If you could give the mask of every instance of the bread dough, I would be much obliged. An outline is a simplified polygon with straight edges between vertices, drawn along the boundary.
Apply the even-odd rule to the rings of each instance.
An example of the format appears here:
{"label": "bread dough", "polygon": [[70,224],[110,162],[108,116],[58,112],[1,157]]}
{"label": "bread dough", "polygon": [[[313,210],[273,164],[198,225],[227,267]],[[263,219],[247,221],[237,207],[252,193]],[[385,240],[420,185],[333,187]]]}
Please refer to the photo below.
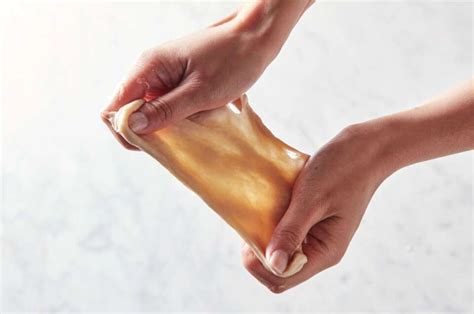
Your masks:
{"label": "bread dough", "polygon": [[289,146],[274,136],[264,125],[248,104],[247,98],[244,94],[241,98],[228,105],[213,110],[201,112],[161,130],[145,135],[137,135],[128,126],[128,117],[143,104],[143,100],[136,100],[124,106],[116,113],[111,116],[112,125],[128,142],[146,152],[158,161],[183,183],[195,192],[247,242],[266,269],[281,277],[288,277],[299,271],[307,260],[300,247],[294,254],[284,274],[278,274],[270,266],[265,257],[265,249],[271,238],[272,232],[288,207],[294,183],[308,156]]}

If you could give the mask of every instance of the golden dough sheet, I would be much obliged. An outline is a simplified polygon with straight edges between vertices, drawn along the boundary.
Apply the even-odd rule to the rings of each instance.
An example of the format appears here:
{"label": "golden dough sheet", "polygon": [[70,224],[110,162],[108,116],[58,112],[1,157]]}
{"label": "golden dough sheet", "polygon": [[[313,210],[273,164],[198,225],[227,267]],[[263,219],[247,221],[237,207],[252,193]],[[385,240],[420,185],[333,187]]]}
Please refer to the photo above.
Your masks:
{"label": "golden dough sheet", "polygon": [[289,205],[294,183],[309,156],[287,145],[272,134],[248,104],[247,98],[244,94],[240,99],[219,108],[195,114],[166,128],[148,134],[138,135],[128,127],[128,117],[143,104],[144,100],[136,100],[124,106],[117,112],[111,115],[111,121],[114,129],[130,143],[153,157],[189,188],[196,193],[247,242],[266,269],[281,277],[288,277],[299,271],[307,260],[300,247],[294,254],[284,273],[279,274],[271,268],[265,257],[265,249],[271,238],[273,231]]}

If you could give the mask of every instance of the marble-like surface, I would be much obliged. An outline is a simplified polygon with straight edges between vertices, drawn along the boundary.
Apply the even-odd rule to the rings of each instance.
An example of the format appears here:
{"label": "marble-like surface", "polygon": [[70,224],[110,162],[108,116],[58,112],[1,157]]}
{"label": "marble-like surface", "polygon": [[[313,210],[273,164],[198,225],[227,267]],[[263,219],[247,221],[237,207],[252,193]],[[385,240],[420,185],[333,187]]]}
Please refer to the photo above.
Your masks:
{"label": "marble-like surface", "polygon": [[[99,120],[98,113],[107,102],[113,90],[142,49],[200,28],[228,13],[237,4],[213,2],[168,2],[152,4],[16,4],[3,9],[2,88],[2,169],[3,197],[2,202],[1,311],[67,312],[74,311],[312,311],[472,311],[472,188],[472,153],[460,154],[406,168],[387,180],[377,192],[342,264],[279,296],[269,292],[245,271],[240,262],[241,239],[195,196],[145,154],[125,151],[117,144]],[[313,152],[346,125],[404,109],[420,103],[444,89],[472,76],[472,2],[365,2],[318,1],[302,19],[276,61],[249,93],[250,100],[267,125],[287,142],[307,152]]]}

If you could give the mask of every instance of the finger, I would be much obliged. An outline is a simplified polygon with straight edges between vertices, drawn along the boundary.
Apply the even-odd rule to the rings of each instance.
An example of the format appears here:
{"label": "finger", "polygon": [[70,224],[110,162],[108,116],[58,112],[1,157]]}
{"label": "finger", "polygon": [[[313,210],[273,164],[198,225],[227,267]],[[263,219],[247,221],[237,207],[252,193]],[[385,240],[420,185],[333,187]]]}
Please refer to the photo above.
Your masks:
{"label": "finger", "polygon": [[302,246],[304,252],[308,259],[308,270],[313,276],[318,273],[328,268],[337,264],[340,261],[351,238],[346,235],[350,232],[348,228],[343,225],[341,218],[333,216],[334,217],[327,218],[312,227],[308,233],[305,241]]}
{"label": "finger", "polygon": [[306,175],[309,171],[304,167],[295,185],[291,201],[287,210],[275,229],[271,240],[267,246],[266,251],[266,256],[270,265],[276,272],[280,274],[284,272],[292,255],[295,251],[302,243],[311,227],[323,218],[325,211],[325,203],[318,201],[315,197],[315,189],[314,184]]}
{"label": "finger", "polygon": [[140,74],[136,71],[129,76],[124,82],[120,83],[110,103],[101,113],[101,119],[107,126],[117,140],[126,148],[132,150],[138,150],[137,148],[130,144],[119,134],[114,130],[108,118],[111,112],[118,111],[121,107],[130,102],[136,99],[143,98],[147,93],[148,86],[144,80],[140,78]]}
{"label": "finger", "polygon": [[135,133],[144,134],[152,132],[165,127],[173,123],[183,119],[199,111],[208,109],[208,104],[202,103],[197,95],[196,89],[190,84],[184,84],[159,97],[142,105],[139,110],[132,114],[129,119],[129,126]]}
{"label": "finger", "polygon": [[245,267],[253,276],[275,293],[281,293],[289,289],[298,285],[324,270],[337,264],[341,259],[344,249],[347,245],[345,238],[341,238],[339,242],[333,240],[340,231],[340,224],[335,220],[327,219],[311,228],[306,241],[302,244],[303,251],[308,258],[308,262],[303,266],[302,270],[290,277],[282,278],[277,276],[265,269],[258,259],[248,246],[243,248],[242,253],[242,260]]}
{"label": "finger", "polygon": [[112,126],[108,118],[108,114],[106,113],[102,113],[101,116],[102,121],[104,122],[109,129],[113,135],[119,142],[124,148],[135,151],[136,151],[140,150],[136,147],[127,142],[120,134],[118,134]]}
{"label": "finger", "polygon": [[147,91],[150,87],[146,73],[146,68],[143,66],[135,65],[131,72],[129,74],[126,79],[120,82],[118,86],[114,92],[112,99],[103,112],[110,112],[117,111],[123,106],[137,99],[142,98],[146,95]]}
{"label": "finger", "polygon": [[[303,277],[303,276],[296,277],[296,275],[289,277],[284,278],[276,276],[265,268],[258,259],[251,249],[247,245],[242,251],[242,261],[244,266],[250,274],[254,277],[271,291],[274,293],[281,293],[309,278],[310,276]],[[298,274],[302,273],[300,271]]]}
{"label": "finger", "polygon": [[[264,268],[259,260],[253,252],[251,248],[245,243],[241,251],[241,255],[242,263],[248,272],[254,277],[261,283],[265,286],[269,288],[274,286],[275,284],[266,278],[266,273],[269,273]],[[276,281],[277,280],[281,279],[275,276],[275,277]]]}

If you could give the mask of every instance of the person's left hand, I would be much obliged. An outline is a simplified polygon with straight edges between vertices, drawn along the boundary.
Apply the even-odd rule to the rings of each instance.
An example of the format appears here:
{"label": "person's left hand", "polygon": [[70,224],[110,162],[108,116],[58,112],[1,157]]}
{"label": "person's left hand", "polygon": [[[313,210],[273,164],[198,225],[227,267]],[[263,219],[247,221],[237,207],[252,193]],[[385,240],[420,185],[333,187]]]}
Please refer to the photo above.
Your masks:
{"label": "person's left hand", "polygon": [[392,171],[383,157],[384,152],[377,126],[361,124],[346,128],[309,159],[295,183],[291,202],[287,211],[274,231],[272,239],[267,247],[266,257],[276,270],[285,271],[287,262],[297,247],[301,244],[308,261],[299,273],[286,278],[276,276],[265,269],[248,246],[244,245],[242,252],[242,261],[248,271],[273,292],[280,293],[299,284],[325,269],[335,265],[341,260],[361,220],[367,206],[378,186]]}

